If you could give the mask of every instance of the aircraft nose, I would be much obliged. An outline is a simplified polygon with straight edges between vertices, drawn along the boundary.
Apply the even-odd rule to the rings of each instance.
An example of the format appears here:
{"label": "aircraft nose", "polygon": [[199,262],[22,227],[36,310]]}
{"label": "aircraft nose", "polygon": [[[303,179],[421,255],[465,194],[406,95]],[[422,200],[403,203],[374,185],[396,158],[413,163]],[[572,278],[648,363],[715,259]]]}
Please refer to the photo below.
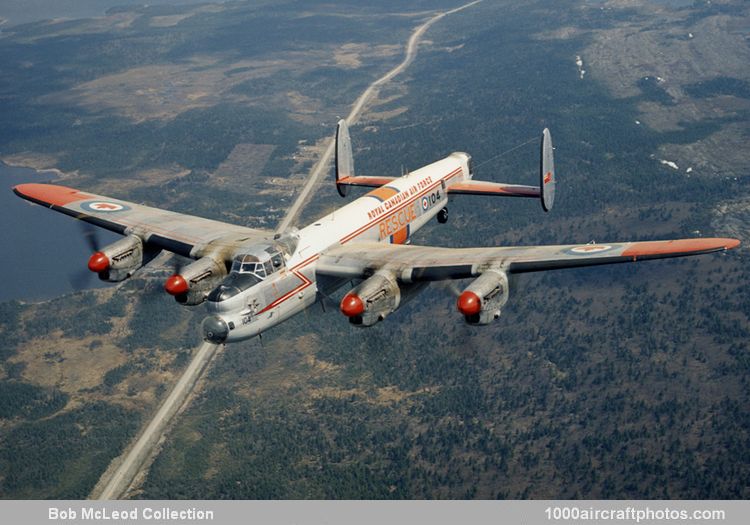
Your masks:
{"label": "aircraft nose", "polygon": [[209,316],[204,319],[202,323],[202,329],[205,340],[215,344],[220,344],[227,340],[229,332],[229,328],[226,322],[218,316]]}

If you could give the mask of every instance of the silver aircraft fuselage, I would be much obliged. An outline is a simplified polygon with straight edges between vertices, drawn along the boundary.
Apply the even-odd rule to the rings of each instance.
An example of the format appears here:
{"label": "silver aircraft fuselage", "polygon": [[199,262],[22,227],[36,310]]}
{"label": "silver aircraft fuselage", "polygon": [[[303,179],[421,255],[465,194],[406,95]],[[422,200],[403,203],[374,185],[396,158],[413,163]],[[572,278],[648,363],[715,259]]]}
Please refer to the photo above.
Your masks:
{"label": "silver aircraft fuselage", "polygon": [[253,337],[280,323],[315,303],[318,291],[327,294],[347,281],[341,279],[319,284],[316,274],[316,264],[322,252],[333,247],[362,241],[403,244],[418,230],[445,208],[448,202],[447,187],[471,179],[469,154],[459,152],[392,181],[387,185],[374,190],[336,211],[323,217],[296,233],[297,245],[282,269],[225,300],[215,301],[210,295],[206,306],[211,315],[204,320],[202,326],[205,339],[217,343],[235,342]]}

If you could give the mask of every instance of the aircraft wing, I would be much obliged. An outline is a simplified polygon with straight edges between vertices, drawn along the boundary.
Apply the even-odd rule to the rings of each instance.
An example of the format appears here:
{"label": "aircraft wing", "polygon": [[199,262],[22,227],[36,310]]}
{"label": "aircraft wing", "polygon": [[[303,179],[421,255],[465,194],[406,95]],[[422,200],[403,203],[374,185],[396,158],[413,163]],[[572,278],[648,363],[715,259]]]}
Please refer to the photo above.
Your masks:
{"label": "aircraft wing", "polygon": [[220,251],[243,243],[270,237],[273,233],[264,231],[150,207],[81,191],[63,186],[31,183],[14,186],[14,192],[22,198],[111,231],[124,235],[136,234],[149,244],[183,256],[197,258],[209,251]]}
{"label": "aircraft wing", "polygon": [[381,269],[390,270],[403,282],[432,281],[476,277],[489,268],[500,269],[509,273],[519,273],[617,263],[703,254],[735,248],[740,244],[739,240],[727,238],[696,238],[672,240],[599,244],[469,248],[447,248],[377,243],[357,243],[335,247],[322,253],[317,265],[317,272],[324,275],[348,278],[364,278]]}

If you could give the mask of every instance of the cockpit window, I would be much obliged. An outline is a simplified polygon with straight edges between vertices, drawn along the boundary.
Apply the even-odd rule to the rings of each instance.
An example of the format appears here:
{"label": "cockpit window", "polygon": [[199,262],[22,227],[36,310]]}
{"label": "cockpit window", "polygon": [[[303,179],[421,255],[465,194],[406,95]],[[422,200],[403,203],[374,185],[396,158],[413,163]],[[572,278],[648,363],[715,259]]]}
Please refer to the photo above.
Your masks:
{"label": "cockpit window", "polygon": [[269,246],[264,249],[256,249],[251,253],[237,255],[233,260],[230,272],[221,284],[208,295],[208,300],[212,302],[219,302],[228,300],[262,281],[285,267],[285,260],[283,254],[274,246]]}
{"label": "cockpit window", "polygon": [[241,266],[240,272],[243,273],[255,273],[256,263],[243,263]]}
{"label": "cockpit window", "polygon": [[271,253],[262,253],[262,257],[247,254],[237,256],[234,260],[232,265],[231,272],[242,274],[252,274],[262,280],[284,267],[284,259],[280,252],[273,252]]}

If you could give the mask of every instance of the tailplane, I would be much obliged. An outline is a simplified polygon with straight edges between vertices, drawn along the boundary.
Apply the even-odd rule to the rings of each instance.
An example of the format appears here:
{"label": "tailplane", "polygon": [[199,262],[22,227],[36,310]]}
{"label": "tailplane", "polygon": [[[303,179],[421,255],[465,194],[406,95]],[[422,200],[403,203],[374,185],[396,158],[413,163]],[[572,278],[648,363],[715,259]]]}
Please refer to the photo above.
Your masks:
{"label": "tailplane", "polygon": [[381,177],[355,176],[352,146],[347,124],[345,120],[341,119],[338,123],[336,132],[335,161],[336,187],[338,192],[342,197],[347,197],[349,186],[368,187],[379,187],[387,184],[393,181],[395,177]]}
{"label": "tailplane", "polygon": [[544,211],[550,211],[553,207],[555,192],[555,177],[552,142],[549,130],[545,128],[542,134],[541,144],[540,185],[534,186],[500,183],[477,180],[467,180],[450,185],[447,190],[449,194],[484,195],[536,198],[540,199]]}

